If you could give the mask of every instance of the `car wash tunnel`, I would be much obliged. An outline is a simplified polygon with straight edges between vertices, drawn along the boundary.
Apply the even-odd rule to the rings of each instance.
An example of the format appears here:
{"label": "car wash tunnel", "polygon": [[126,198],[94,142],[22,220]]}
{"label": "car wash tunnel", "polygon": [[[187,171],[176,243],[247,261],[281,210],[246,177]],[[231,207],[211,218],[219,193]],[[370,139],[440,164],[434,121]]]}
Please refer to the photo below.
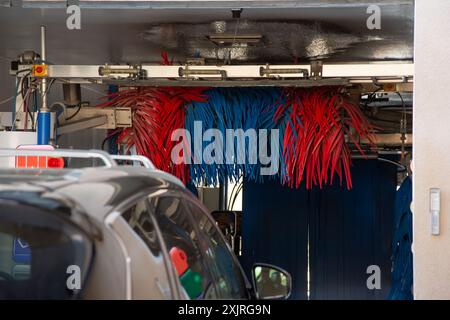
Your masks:
{"label": "car wash tunnel", "polygon": [[[449,280],[446,219],[439,217],[446,203],[448,154],[447,111],[448,91],[444,86],[450,40],[443,27],[450,9],[446,1],[401,0],[371,1],[84,1],[0,1],[0,299],[84,298],[89,299],[256,299],[323,300],[405,300],[450,297],[450,286],[442,286],[437,278]],[[440,252],[437,261],[429,256],[431,251]]]}

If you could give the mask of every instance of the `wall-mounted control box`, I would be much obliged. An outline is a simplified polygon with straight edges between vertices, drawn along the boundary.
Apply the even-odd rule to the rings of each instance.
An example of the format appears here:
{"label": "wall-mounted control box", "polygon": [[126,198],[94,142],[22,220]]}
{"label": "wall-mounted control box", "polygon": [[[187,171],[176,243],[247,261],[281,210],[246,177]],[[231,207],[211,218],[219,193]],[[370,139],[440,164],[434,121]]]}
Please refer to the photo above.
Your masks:
{"label": "wall-mounted control box", "polygon": [[440,235],[440,203],[441,193],[439,188],[431,188],[430,191],[430,203],[431,225],[431,234],[435,236]]}

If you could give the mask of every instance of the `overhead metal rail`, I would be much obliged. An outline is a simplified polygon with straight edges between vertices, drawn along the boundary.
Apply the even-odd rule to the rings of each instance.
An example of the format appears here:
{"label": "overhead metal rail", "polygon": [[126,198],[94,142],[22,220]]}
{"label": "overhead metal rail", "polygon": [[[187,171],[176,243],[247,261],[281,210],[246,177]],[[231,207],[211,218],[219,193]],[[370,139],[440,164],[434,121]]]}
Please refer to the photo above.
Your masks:
{"label": "overhead metal rail", "polygon": [[165,87],[169,86],[176,87],[196,87],[200,86],[207,87],[219,87],[223,88],[230,87],[299,87],[326,86],[346,86],[351,83],[345,79],[329,79],[321,79],[317,80],[303,79],[292,79],[288,80],[282,79],[258,79],[234,80],[230,79],[222,80],[213,80],[207,79],[195,80],[171,79],[173,80],[159,79],[112,79],[102,80],[101,83],[123,86],[129,86],[138,87],[142,86],[161,87]]}
{"label": "overhead metal rail", "polygon": [[128,161],[137,162],[143,165],[145,168],[150,169],[156,169],[156,168],[149,158],[146,157],[141,155],[110,155],[111,158],[116,161]]}
{"label": "overhead metal rail", "polygon": [[[414,63],[409,62],[388,62],[344,63],[336,64],[321,63],[319,69],[316,63],[295,65],[225,65],[221,66],[205,65],[193,66],[189,65],[179,66],[142,65],[48,65],[46,76],[34,76],[38,78],[49,78],[74,83],[110,83],[144,85],[164,85],[181,86],[185,85],[234,86],[260,85],[285,86],[299,86],[337,84],[368,83],[413,83]],[[18,70],[32,69],[32,65],[20,65]]]}

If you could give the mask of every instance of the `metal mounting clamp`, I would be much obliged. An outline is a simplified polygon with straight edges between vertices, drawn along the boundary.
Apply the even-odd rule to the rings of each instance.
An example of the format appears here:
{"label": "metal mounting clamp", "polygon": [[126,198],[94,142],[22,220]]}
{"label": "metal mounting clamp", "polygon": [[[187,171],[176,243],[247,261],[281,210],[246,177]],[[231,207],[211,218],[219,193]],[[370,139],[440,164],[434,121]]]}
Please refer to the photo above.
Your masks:
{"label": "metal mounting clamp", "polygon": [[266,67],[260,67],[260,75],[269,77],[277,75],[279,76],[285,74],[298,74],[303,76],[301,77],[307,77],[308,75],[308,71],[307,69],[299,68],[270,68],[270,64],[267,64]]}
{"label": "metal mounting clamp", "polygon": [[317,80],[321,79],[323,75],[323,62],[321,61],[315,60],[317,61],[311,61],[311,71],[310,78]]}
{"label": "metal mounting clamp", "polygon": [[125,75],[129,78],[135,78],[142,79],[146,78],[146,71],[139,65],[126,65],[112,66],[105,64],[107,65],[101,66],[98,69],[98,74],[101,76],[112,77],[116,76],[119,77],[123,75]]}
{"label": "metal mounting clamp", "polygon": [[184,68],[181,66],[178,70],[179,77],[190,78],[203,75],[210,76],[216,75],[220,76],[223,81],[227,78],[227,74],[225,70],[215,69],[195,69],[191,68],[187,65]]}

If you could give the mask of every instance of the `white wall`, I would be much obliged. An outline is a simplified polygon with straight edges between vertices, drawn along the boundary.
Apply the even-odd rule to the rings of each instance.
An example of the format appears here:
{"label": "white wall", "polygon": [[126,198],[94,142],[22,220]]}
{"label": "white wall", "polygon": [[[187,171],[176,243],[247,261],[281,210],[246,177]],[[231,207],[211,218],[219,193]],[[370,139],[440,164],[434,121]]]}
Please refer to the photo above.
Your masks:
{"label": "white wall", "polygon": [[[450,299],[450,90],[449,86],[450,72],[450,0],[416,0],[415,31],[415,55],[414,140],[414,240],[414,291],[416,299]],[[430,232],[429,189],[434,187],[441,188],[441,236],[432,236]]]}

